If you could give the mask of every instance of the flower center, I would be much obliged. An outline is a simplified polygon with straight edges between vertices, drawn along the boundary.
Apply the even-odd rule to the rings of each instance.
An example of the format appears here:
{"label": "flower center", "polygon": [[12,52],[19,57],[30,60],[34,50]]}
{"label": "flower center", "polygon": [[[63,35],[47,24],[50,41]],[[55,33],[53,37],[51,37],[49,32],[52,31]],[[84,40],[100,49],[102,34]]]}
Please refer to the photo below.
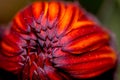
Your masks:
{"label": "flower center", "polygon": [[[61,47],[60,42],[59,44],[59,39],[60,38],[56,37],[55,30],[54,28],[50,28],[48,27],[45,29],[41,27],[44,27],[39,24],[37,24],[37,25],[42,28],[39,28],[36,30],[36,23],[32,24],[34,25],[30,25],[31,33],[30,31],[27,35],[26,33],[27,37],[22,35],[21,35],[24,40],[26,41],[27,45],[22,48],[24,48],[24,52],[20,55],[23,55],[21,56],[25,58],[23,70],[22,75],[23,73],[24,78],[28,79],[28,77],[29,79],[31,75],[29,74],[35,74],[35,75],[39,74],[40,75],[39,71],[41,72],[41,76],[40,77],[44,76],[46,75],[44,69],[47,66],[51,66],[52,68],[53,64],[52,62],[51,62],[53,58],[52,53],[57,49]],[[39,29],[41,30],[38,30]]]}

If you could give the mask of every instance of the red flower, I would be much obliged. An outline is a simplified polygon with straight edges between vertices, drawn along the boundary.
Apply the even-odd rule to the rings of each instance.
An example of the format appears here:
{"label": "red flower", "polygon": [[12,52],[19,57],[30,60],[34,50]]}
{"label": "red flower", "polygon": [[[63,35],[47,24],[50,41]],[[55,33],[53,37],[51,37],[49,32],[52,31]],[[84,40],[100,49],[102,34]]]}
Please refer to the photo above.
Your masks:
{"label": "red flower", "polygon": [[74,4],[70,3],[54,2],[35,2],[30,5],[19,12],[17,14],[11,23],[10,28],[5,31],[3,38],[1,42],[0,61],[0,68],[12,72],[16,74],[20,74],[22,80],[49,80],[47,79],[54,80],[63,80],[75,78],[79,79],[95,77],[107,71],[115,66],[116,60],[116,55],[110,44],[110,39],[111,39],[107,31],[101,27],[101,25],[96,22],[92,17],[81,8],[80,8]]}

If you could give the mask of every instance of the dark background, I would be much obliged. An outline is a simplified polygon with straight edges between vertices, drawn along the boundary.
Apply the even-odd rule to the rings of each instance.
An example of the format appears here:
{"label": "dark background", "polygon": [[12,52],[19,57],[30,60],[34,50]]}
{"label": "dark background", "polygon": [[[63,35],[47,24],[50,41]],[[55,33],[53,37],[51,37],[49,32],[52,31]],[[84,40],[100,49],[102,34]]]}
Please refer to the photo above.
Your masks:
{"label": "dark background", "polygon": [[[79,0],[78,2],[88,11],[96,16],[102,24],[113,32],[116,36],[116,44],[119,51],[120,47],[120,0]],[[44,1],[42,0],[0,0],[0,24],[8,24],[10,21],[14,16],[18,10],[19,10],[28,4],[29,4],[33,1]],[[116,77],[117,75],[117,80],[120,80],[120,69],[119,67],[117,70]],[[63,0],[66,1],[75,1],[73,0]],[[120,65],[118,66],[120,67]]]}

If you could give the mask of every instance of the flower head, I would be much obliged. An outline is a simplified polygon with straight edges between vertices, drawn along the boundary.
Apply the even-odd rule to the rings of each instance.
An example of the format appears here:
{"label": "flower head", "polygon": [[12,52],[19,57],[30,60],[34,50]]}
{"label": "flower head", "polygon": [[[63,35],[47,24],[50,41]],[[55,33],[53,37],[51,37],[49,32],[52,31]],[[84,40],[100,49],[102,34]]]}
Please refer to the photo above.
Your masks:
{"label": "flower head", "polygon": [[116,53],[112,48],[110,44],[110,34],[99,24],[87,13],[80,7],[72,3],[54,2],[35,2],[23,9],[19,12],[17,14],[13,19],[12,21],[9,29],[5,31],[4,36],[1,42],[0,47],[1,45],[0,60],[0,68],[12,72],[16,74],[20,74],[22,80],[49,80],[47,79],[54,80],[69,80],[73,78],[81,79],[94,77],[99,75],[114,67],[116,62]]}

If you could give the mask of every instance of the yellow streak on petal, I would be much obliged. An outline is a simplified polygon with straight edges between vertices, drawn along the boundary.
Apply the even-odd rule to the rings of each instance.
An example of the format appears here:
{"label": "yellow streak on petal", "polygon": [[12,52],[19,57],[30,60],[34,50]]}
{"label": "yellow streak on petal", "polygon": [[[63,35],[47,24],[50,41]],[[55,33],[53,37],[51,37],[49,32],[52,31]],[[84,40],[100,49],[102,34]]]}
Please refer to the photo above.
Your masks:
{"label": "yellow streak on petal", "polygon": [[[65,29],[68,25],[71,19],[73,11],[72,8],[74,7],[71,5],[69,5],[66,10],[64,15],[64,17],[62,12],[62,14],[63,18],[59,21],[58,32],[58,34],[64,31]],[[61,10],[62,10],[62,9],[61,8]]]}
{"label": "yellow streak on petal", "polygon": [[[13,25],[12,24],[13,27],[17,32],[21,32],[21,30],[20,29],[23,29],[24,31],[25,27],[24,24],[22,23],[23,21],[20,20],[21,15],[20,15],[21,13],[18,13],[15,17],[15,19],[14,19],[15,21],[13,21]],[[15,25],[14,25],[14,22],[15,22]],[[19,29],[19,28],[21,28]]]}
{"label": "yellow streak on petal", "polygon": [[79,11],[80,13],[79,8],[75,7],[75,9],[76,9],[74,13],[75,13],[73,19],[73,23],[72,21],[71,25],[66,32],[66,34],[73,29],[74,24],[77,23],[78,19],[80,15],[79,13]]}
{"label": "yellow streak on petal", "polygon": [[61,3],[60,4],[61,12],[60,13],[60,17],[58,22],[59,22],[63,19],[65,12],[66,8],[65,10],[65,5]]}
{"label": "yellow streak on petal", "polygon": [[18,13],[15,18],[15,20],[18,26],[23,27],[23,25],[20,19],[20,14]]}
{"label": "yellow streak on petal", "polygon": [[[110,47],[107,47],[111,50],[111,54],[108,56],[111,57],[113,59],[113,63],[115,63],[117,59],[117,56],[115,51]],[[106,56],[107,56],[107,55],[106,54]]]}
{"label": "yellow streak on petal", "polygon": [[106,34],[104,34],[100,35],[102,34],[99,34],[95,35],[90,36],[92,37],[87,36],[89,37],[83,40],[78,40],[75,42],[69,45],[68,48],[68,49],[72,50],[71,49],[73,50],[74,49],[81,49],[91,45],[100,40],[105,39],[109,39],[109,36]]}
{"label": "yellow streak on petal", "polygon": [[2,41],[1,45],[5,50],[14,52],[15,49],[12,47],[3,42]]}
{"label": "yellow streak on petal", "polygon": [[96,23],[92,21],[80,21],[75,23],[74,23],[72,27],[72,29],[76,29],[86,25],[87,26],[88,25],[92,25]]}
{"label": "yellow streak on petal", "polygon": [[44,16],[46,16],[48,9],[48,3],[46,1],[45,4]]}
{"label": "yellow streak on petal", "polygon": [[58,14],[59,8],[58,4],[55,2],[53,2],[49,4],[49,10],[48,14],[49,12],[49,17],[50,21],[56,18],[57,14]]}
{"label": "yellow streak on petal", "polygon": [[47,21],[46,22],[47,18],[48,7],[48,3],[47,2],[43,3],[45,4],[44,8],[44,12],[42,13],[43,15],[41,20],[41,24],[45,26]]}
{"label": "yellow streak on petal", "polygon": [[42,3],[38,2],[34,2],[32,6],[33,10],[32,8],[33,12],[33,15],[38,19],[39,18],[42,11]]}
{"label": "yellow streak on petal", "polygon": [[[79,46],[80,47],[81,46],[82,47],[86,47],[91,44],[101,39],[101,37],[99,36],[94,35],[94,36],[89,38],[89,39],[84,40],[76,45],[75,45],[71,47],[75,48]],[[106,38],[107,38],[107,36],[103,36]]]}
{"label": "yellow streak on petal", "polygon": [[[104,58],[102,59],[107,58],[112,58],[114,63],[116,60],[116,56],[114,51],[112,49],[110,53],[109,51],[109,54],[100,54],[97,56],[97,60],[98,59],[102,58],[100,59]],[[92,57],[90,58],[92,58],[96,57],[94,56]]]}

